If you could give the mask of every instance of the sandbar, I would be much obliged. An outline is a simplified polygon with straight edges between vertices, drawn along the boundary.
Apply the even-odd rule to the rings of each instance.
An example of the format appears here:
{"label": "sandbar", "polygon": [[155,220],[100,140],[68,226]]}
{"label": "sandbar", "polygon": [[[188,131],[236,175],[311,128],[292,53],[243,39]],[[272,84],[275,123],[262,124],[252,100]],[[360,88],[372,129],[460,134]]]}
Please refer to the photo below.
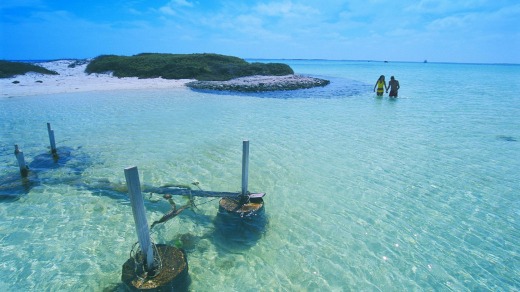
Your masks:
{"label": "sandbar", "polygon": [[58,73],[60,75],[49,75],[30,72],[23,75],[19,75],[9,78],[0,78],[0,97],[14,97],[66,93],[100,91],[150,89],[168,89],[181,88],[194,79],[166,79],[160,78],[140,79],[136,77],[129,77],[121,78],[113,77],[111,73],[103,74],[89,74],[85,73],[86,63],[72,67],[69,66],[76,63],[76,60],[59,60],[39,63],[36,64]]}

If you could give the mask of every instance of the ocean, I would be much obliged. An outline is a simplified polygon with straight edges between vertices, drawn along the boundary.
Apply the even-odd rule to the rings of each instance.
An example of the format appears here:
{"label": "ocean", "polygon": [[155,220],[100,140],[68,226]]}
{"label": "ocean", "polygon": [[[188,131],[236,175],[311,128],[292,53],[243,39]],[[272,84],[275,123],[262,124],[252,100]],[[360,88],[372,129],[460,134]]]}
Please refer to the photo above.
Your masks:
{"label": "ocean", "polygon": [[[191,282],[188,291],[520,291],[520,82],[520,65],[303,60],[258,60],[288,63],[296,73],[332,80],[329,87],[263,94],[212,93],[187,89],[96,92],[5,98],[0,98],[0,287],[2,291],[123,291],[122,268],[137,240],[132,210],[125,186],[124,168],[137,165],[142,185],[196,184],[205,191],[241,191],[242,141],[250,141],[249,191],[264,192],[266,226],[257,234],[239,233],[223,240],[217,217],[219,201],[212,198],[195,198],[196,209],[189,209],[173,219],[152,229],[153,242],[182,247],[186,251]],[[160,194],[144,193],[148,224],[170,211],[170,205]],[[382,73],[388,81],[392,75],[400,82],[399,98],[376,97],[372,87]],[[30,168],[29,180],[21,181],[13,145],[19,145]],[[54,131],[60,161],[50,161],[47,122]],[[178,206],[186,204],[186,197],[173,196]]]}

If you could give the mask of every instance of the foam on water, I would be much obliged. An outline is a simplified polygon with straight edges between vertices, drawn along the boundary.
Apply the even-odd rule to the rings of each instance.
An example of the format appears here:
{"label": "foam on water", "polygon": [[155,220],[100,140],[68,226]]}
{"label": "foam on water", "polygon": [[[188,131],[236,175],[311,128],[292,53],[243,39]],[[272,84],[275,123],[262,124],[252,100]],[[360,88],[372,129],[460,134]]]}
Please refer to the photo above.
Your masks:
{"label": "foam on water", "polygon": [[[137,238],[130,206],[124,190],[124,168],[137,164],[143,183],[148,185],[183,184],[199,181],[203,189],[219,191],[240,191],[242,139],[250,139],[249,190],[267,193],[264,207],[268,220],[265,233],[238,248],[219,239],[215,223],[219,202],[199,199],[199,209],[187,211],[153,230],[154,241],[174,245],[189,240],[188,257],[192,291],[239,290],[406,290],[519,290],[520,280],[518,171],[520,164],[519,66],[312,61],[287,61],[298,73],[331,77],[336,87],[296,92],[261,98],[253,95],[200,93],[185,89],[80,93],[1,99],[0,177],[12,177],[18,174],[13,144],[19,144],[29,163],[48,148],[46,122],[52,123],[57,144],[74,150],[65,165],[39,172],[38,182],[25,191],[14,190],[19,199],[0,201],[0,286],[10,290],[85,290],[120,289],[121,268]],[[397,100],[375,98],[371,88],[380,74],[395,75],[402,87]],[[146,205],[149,222],[159,219],[171,206],[159,196],[146,194]],[[186,198],[174,198],[181,205]]]}

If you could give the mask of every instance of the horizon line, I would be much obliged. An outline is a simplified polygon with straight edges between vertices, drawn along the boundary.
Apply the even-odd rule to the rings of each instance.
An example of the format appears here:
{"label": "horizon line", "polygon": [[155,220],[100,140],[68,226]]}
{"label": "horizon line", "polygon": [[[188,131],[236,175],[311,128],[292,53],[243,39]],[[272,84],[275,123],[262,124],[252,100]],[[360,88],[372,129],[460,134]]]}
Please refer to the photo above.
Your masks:
{"label": "horizon line", "polygon": [[[422,61],[410,61],[396,60],[392,61],[388,60],[358,59],[337,59],[315,58],[269,58],[249,57],[245,57],[241,59],[248,60],[278,60],[301,61],[321,61],[342,62],[340,61],[349,62],[366,62],[389,63],[422,63],[426,64],[430,63],[437,64],[457,64],[480,65],[520,65],[520,63],[490,62],[467,62],[445,61],[429,61],[426,59]],[[0,60],[16,62],[35,62],[33,63],[50,62],[64,60],[85,60],[94,59],[98,57],[97,55],[96,57],[82,58],[63,58],[41,59],[0,59]],[[200,54],[198,53],[190,53],[185,55],[194,54]]]}

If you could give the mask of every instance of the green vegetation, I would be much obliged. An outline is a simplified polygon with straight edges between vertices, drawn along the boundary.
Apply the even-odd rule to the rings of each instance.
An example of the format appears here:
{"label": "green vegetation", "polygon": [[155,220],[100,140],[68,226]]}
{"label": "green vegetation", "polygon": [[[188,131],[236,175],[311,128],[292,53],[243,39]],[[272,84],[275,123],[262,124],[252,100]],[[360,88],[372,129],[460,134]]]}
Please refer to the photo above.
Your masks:
{"label": "green vegetation", "polygon": [[228,56],[216,54],[160,54],[144,53],[138,55],[128,56],[102,55],[92,60],[87,66],[85,71],[89,74],[94,73],[100,73],[113,72],[113,76],[118,77],[127,77],[152,78],[161,77],[167,79],[194,79],[208,81],[222,81],[240,77],[256,75],[268,75],[281,76],[295,73],[288,65],[279,63],[250,63],[237,57]]}
{"label": "green vegetation", "polygon": [[22,62],[16,62],[6,61],[0,60],[0,78],[9,78],[18,75],[22,75],[29,72],[33,72],[45,74],[55,75],[59,75],[57,72],[49,70],[40,66]]}

